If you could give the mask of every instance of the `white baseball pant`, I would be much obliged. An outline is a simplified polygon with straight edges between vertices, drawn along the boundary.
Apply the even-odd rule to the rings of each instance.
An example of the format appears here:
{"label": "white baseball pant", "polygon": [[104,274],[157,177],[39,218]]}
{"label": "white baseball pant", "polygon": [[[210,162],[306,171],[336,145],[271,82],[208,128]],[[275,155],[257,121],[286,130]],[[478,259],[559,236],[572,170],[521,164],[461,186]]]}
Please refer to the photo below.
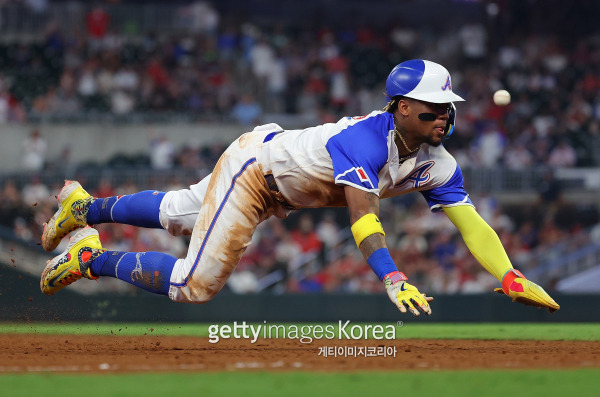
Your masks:
{"label": "white baseball pant", "polygon": [[264,176],[270,172],[267,145],[263,141],[268,134],[280,129],[270,125],[257,127],[253,132],[246,133],[231,144],[218,161],[211,175],[187,189],[166,193],[160,205],[160,221],[164,228],[174,235],[191,234],[191,239],[186,258],[178,259],[171,274],[169,296],[173,301],[182,302],[204,303],[213,298],[222,288],[240,260],[245,250],[250,243],[256,227],[263,221],[273,215],[284,217],[289,213],[272,195]]}

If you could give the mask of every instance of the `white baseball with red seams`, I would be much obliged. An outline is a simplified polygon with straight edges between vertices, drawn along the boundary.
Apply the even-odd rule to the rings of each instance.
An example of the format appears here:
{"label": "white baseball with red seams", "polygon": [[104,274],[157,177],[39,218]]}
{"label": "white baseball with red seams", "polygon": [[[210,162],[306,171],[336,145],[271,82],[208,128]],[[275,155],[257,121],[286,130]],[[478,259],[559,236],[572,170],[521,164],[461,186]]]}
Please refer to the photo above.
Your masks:
{"label": "white baseball with red seams", "polygon": [[511,96],[509,92],[505,90],[497,90],[493,95],[493,100],[496,105],[500,106],[504,106],[508,105],[511,101]]}

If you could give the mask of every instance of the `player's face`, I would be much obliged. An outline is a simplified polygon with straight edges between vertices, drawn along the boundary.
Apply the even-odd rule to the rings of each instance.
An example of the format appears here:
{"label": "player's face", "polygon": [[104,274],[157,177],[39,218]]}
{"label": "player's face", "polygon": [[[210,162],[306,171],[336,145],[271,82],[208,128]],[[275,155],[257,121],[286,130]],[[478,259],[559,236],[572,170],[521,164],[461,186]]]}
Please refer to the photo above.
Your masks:
{"label": "player's face", "polygon": [[424,142],[432,146],[439,146],[442,142],[444,136],[444,132],[449,116],[450,103],[433,103],[416,100],[412,100],[411,104],[415,130],[417,131]]}

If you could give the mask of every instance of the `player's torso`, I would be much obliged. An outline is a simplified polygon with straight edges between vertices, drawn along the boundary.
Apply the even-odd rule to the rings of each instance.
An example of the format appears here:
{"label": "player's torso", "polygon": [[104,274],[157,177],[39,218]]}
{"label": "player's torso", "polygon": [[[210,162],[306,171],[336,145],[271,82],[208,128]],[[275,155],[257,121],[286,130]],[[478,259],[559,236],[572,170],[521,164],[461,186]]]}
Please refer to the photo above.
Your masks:
{"label": "player's torso", "polygon": [[443,146],[435,147],[425,144],[423,144],[417,153],[404,161],[400,164],[396,161],[390,163],[390,167],[384,167],[380,180],[381,198],[391,197],[416,191],[427,190],[442,186],[453,176],[457,166],[456,160],[449,154]]}
{"label": "player's torso", "polygon": [[[400,164],[397,149],[393,139],[393,120],[389,114],[380,112],[373,112],[366,116],[342,119],[336,123],[326,124],[302,130],[288,130],[276,136],[269,144],[268,149],[272,171],[281,192],[289,203],[298,208],[343,206],[347,205],[344,192],[344,185],[336,184],[332,159],[327,145],[333,137],[339,134],[345,134],[348,128],[362,122],[370,122],[373,131],[354,139],[365,140],[359,143],[367,148],[377,139],[381,148],[377,155],[382,166],[378,170],[378,180],[373,188],[377,189],[381,199],[415,191],[430,189],[444,184],[454,173],[456,166],[455,159],[442,147],[432,147],[424,143],[418,152]],[[356,172],[359,178],[368,177],[357,167],[349,172]]]}

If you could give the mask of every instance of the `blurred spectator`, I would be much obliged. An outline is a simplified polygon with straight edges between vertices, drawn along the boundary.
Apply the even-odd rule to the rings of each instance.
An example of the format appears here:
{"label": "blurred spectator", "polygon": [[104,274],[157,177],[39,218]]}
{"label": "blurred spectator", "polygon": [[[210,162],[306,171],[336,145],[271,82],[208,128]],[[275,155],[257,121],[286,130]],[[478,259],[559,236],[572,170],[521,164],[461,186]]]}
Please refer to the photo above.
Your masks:
{"label": "blurred spectator", "polygon": [[478,162],[481,165],[485,167],[491,167],[495,166],[503,154],[504,152],[505,140],[496,123],[488,122],[485,125],[481,134],[474,143],[477,154]]}
{"label": "blurred spectator", "polygon": [[467,23],[460,28],[458,33],[461,41],[462,51],[465,58],[471,61],[483,61],[487,54],[487,32],[484,26],[480,23]]}
{"label": "blurred spectator", "polygon": [[181,8],[178,13],[177,23],[187,28],[194,33],[210,34],[215,32],[219,24],[219,15],[211,5],[204,1],[196,1],[186,7]]}
{"label": "blurred spectator", "polygon": [[426,253],[428,249],[428,242],[423,234],[418,233],[416,229],[407,228],[407,232],[399,241],[397,245],[398,249],[407,253],[413,250],[415,253],[422,254]]}
{"label": "blurred spectator", "polygon": [[562,187],[560,182],[555,176],[553,170],[550,169],[545,172],[543,177],[543,181],[541,185],[538,189],[539,193],[539,199],[542,205],[544,205],[547,207],[551,207],[555,209],[555,206],[561,202],[562,194]]}
{"label": "blurred spectator", "polygon": [[284,59],[278,56],[272,63],[270,67],[270,70],[267,76],[266,89],[267,92],[266,97],[266,111],[273,113],[284,113],[285,110],[284,95],[287,85],[286,65]]}
{"label": "blurred spectator", "polygon": [[23,218],[19,217],[15,220],[14,225],[14,234],[19,238],[23,240],[28,241],[33,240],[33,234],[27,223]]}
{"label": "blurred spectator", "polygon": [[25,0],[25,4],[37,14],[41,14],[46,12],[48,7],[48,0]]}
{"label": "blurred spectator", "polygon": [[318,237],[323,243],[326,248],[331,249],[335,248],[342,240],[339,226],[335,220],[335,215],[331,212],[326,212],[321,219],[316,228],[316,230]]}
{"label": "blurred spectator", "polygon": [[572,167],[576,165],[577,160],[577,156],[575,150],[569,145],[567,141],[563,139],[550,153],[548,161],[548,165],[555,167]]}
{"label": "blurred spectator", "polygon": [[86,25],[88,34],[92,40],[98,40],[104,38],[108,30],[110,22],[110,17],[108,13],[100,6],[95,6],[86,16]]}
{"label": "blurred spectator", "polygon": [[257,103],[252,95],[246,94],[241,99],[232,109],[232,115],[235,120],[239,123],[245,125],[256,125],[260,123],[260,119],[262,115],[262,110],[259,104]]}
{"label": "blurred spectator", "polygon": [[31,131],[29,136],[23,143],[23,150],[22,163],[24,171],[37,172],[41,171],[44,167],[46,159],[47,145],[46,141],[42,138],[38,128]]}
{"label": "blurred spectator", "polygon": [[153,169],[160,170],[168,169],[172,168],[174,159],[175,151],[174,145],[164,134],[160,134],[158,137],[151,139],[150,143],[151,145],[151,153],[150,157],[151,161],[151,165]]}
{"label": "blurred spectator", "polygon": [[36,206],[44,201],[52,199],[49,188],[44,184],[38,176],[34,175],[31,179],[30,182],[23,187],[22,194],[23,200],[26,205],[32,206]]}
{"label": "blurred spectator", "polygon": [[[533,157],[529,151],[523,143],[516,143],[513,147],[506,150],[506,154],[504,158],[504,163],[507,168],[513,170],[521,170],[526,169],[534,165]],[[464,163],[460,162],[458,163],[462,165]]]}
{"label": "blurred spectator", "polygon": [[291,238],[300,246],[302,253],[311,252],[317,252],[321,250],[323,246],[323,244],[315,230],[312,218],[308,213],[305,213],[300,216],[297,228],[291,232]]}
{"label": "blurred spectator", "polygon": [[3,92],[2,88],[0,88],[0,124],[5,124],[9,119],[9,109],[10,111],[9,95],[7,92]]}
{"label": "blurred spectator", "polygon": [[109,179],[105,178],[102,178],[99,182],[98,186],[95,192],[91,192],[94,197],[111,197],[116,195],[114,189],[111,184]]}
{"label": "blurred spectator", "polygon": [[4,184],[0,193],[0,225],[12,228],[14,222],[16,218],[25,214],[24,207],[20,192],[13,181],[7,180]]}

